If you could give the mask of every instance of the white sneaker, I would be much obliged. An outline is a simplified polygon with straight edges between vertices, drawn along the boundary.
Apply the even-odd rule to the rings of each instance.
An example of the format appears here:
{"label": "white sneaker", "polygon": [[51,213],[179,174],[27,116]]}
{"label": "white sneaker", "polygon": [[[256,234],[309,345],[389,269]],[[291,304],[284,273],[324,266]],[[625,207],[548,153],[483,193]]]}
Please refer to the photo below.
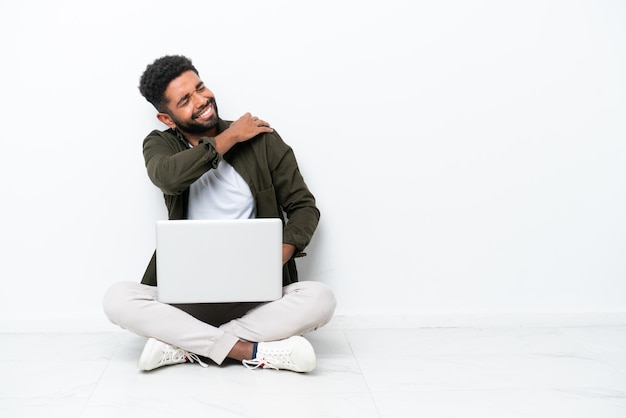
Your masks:
{"label": "white sneaker", "polygon": [[316,366],[316,357],[312,346],[306,339],[300,336],[294,336],[284,340],[269,342],[259,342],[257,348],[257,354],[255,359],[243,361],[244,366],[250,369],[263,368],[269,368],[277,370],[281,369],[299,372],[308,372],[313,370]]}
{"label": "white sneaker", "polygon": [[208,365],[202,362],[196,354],[190,353],[180,348],[174,347],[153,338],[149,338],[138,361],[138,368],[142,371],[148,371],[163,366],[197,361],[202,367],[208,367]]}

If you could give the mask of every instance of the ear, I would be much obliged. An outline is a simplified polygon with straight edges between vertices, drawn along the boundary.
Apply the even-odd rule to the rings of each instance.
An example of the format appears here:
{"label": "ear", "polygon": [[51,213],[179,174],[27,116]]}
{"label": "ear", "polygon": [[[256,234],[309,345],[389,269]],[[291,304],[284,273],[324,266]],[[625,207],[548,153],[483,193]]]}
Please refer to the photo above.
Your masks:
{"label": "ear", "polygon": [[173,121],[168,114],[159,112],[156,116],[158,120],[168,126],[168,127],[173,129],[176,128],[176,124]]}

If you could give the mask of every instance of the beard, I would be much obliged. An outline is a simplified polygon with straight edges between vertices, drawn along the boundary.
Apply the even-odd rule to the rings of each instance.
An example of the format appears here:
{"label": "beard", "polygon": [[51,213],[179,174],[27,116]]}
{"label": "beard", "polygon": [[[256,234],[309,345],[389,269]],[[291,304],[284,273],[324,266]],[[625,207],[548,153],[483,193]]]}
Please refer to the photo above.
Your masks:
{"label": "beard", "polygon": [[[183,121],[170,114],[170,117],[180,131],[192,134],[202,134],[216,127],[219,117],[218,108],[215,99],[210,98],[200,110],[194,113],[194,117],[188,121]],[[196,121],[195,117],[203,112],[209,105],[213,105],[214,113],[208,121],[201,123]]]}

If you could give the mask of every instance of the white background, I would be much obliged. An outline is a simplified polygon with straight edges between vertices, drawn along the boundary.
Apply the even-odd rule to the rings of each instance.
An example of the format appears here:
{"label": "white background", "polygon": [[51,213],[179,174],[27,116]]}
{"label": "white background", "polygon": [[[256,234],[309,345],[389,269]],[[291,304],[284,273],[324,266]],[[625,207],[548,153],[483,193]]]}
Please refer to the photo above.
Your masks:
{"label": "white background", "polygon": [[102,294],[116,280],[139,280],[154,248],[154,222],[166,216],[161,195],[146,177],[140,145],[147,132],[160,126],[152,107],[138,94],[138,79],[148,63],[165,54],[184,54],[192,58],[206,84],[216,94],[222,118],[235,119],[247,110],[269,121],[295,150],[302,171],[322,210],[321,224],[305,258],[299,262],[302,279],[325,281],[337,292],[339,315],[608,314],[626,313],[626,3],[621,1],[218,1],[0,1],[1,187],[0,329],[24,329],[52,321],[81,321],[85,328],[109,327],[101,311]]}

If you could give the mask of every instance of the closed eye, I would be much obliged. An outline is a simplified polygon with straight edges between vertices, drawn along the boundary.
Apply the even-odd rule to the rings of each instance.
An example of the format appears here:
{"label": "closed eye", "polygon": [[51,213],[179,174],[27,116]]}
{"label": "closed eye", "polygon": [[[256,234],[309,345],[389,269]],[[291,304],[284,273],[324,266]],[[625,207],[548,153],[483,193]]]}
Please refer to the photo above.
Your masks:
{"label": "closed eye", "polygon": [[[186,106],[190,101],[192,94],[186,94],[179,100],[176,106],[180,108]],[[195,88],[195,92],[199,93],[207,89],[203,82],[199,82],[196,86]]]}

